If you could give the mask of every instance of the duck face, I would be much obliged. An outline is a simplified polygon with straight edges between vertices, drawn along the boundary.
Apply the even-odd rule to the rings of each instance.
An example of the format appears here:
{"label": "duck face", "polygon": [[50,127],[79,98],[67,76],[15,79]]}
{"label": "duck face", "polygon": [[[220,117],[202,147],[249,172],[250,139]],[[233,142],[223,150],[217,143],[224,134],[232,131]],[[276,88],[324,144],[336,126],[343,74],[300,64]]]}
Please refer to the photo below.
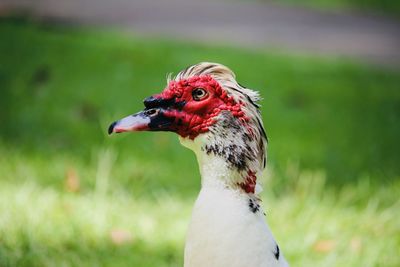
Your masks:
{"label": "duck face", "polygon": [[170,81],[167,87],[161,93],[149,97],[144,100],[144,110],[114,122],[110,126],[108,130],[109,134],[133,131],[169,131],[174,132],[184,138],[194,139],[200,134],[208,132],[213,125],[218,124],[218,116],[223,110],[231,113],[233,117],[246,122],[248,119],[242,110],[242,101],[238,102],[223,89],[218,82],[209,75],[200,75],[177,81]]}

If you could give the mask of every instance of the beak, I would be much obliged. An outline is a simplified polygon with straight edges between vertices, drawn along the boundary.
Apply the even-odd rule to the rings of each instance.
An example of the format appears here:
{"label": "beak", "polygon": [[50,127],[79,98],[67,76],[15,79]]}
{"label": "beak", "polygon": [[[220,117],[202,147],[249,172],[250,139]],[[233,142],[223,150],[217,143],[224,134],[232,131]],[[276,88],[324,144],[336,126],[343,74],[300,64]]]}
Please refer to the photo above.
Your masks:
{"label": "beak", "polygon": [[171,108],[181,108],[186,103],[182,102],[175,102],[174,99],[165,99],[158,97],[151,96],[144,100],[145,109],[144,110],[114,122],[109,126],[108,130],[108,134],[125,132],[132,131],[174,131],[174,117],[165,114],[171,111]]}
{"label": "beak", "polygon": [[158,97],[150,96],[144,100],[144,104],[146,108],[144,110],[114,122],[108,128],[108,134],[117,133],[127,132],[148,131],[174,131],[176,127],[174,126],[174,122],[175,118],[165,113],[170,113],[171,108],[182,108],[185,103],[181,102],[178,103],[173,100],[175,99],[165,99]]}
{"label": "beak", "polygon": [[149,125],[151,121],[150,114],[145,114],[150,112],[145,110],[126,117],[114,122],[109,126],[108,130],[108,134],[125,132],[132,131],[144,131],[149,130]]}

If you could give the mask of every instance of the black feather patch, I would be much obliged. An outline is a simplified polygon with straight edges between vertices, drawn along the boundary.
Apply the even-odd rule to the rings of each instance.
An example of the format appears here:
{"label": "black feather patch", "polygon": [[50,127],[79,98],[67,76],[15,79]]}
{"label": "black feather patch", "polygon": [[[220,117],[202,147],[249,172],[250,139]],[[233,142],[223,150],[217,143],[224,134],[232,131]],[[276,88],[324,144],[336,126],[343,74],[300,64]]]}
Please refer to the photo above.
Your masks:
{"label": "black feather patch", "polygon": [[258,212],[260,207],[258,203],[251,198],[249,200],[249,205],[250,211],[251,211],[256,214],[257,210]]}
{"label": "black feather patch", "polygon": [[279,260],[280,252],[279,246],[276,244],[276,251],[274,253],[275,258],[278,260]]}
{"label": "black feather patch", "polygon": [[249,145],[253,141],[249,134],[246,133],[244,128],[237,119],[236,120],[230,112],[221,112],[221,117],[219,121],[218,127],[210,128],[214,135],[209,140],[209,144],[206,145],[201,149],[208,154],[212,154],[224,158],[227,162],[229,167],[233,169],[237,169],[238,171],[242,171],[248,168],[248,162],[256,160],[257,156],[254,152],[254,149]]}

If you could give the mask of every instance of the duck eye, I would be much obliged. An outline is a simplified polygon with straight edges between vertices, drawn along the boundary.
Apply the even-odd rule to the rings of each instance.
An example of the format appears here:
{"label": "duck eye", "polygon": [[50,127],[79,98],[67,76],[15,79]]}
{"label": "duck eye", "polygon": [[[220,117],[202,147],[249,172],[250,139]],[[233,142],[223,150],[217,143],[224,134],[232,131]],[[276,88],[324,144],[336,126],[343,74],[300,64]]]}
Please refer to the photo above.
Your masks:
{"label": "duck eye", "polygon": [[207,91],[201,88],[195,88],[192,92],[192,96],[195,101],[199,101],[203,99],[203,98],[207,96]]}

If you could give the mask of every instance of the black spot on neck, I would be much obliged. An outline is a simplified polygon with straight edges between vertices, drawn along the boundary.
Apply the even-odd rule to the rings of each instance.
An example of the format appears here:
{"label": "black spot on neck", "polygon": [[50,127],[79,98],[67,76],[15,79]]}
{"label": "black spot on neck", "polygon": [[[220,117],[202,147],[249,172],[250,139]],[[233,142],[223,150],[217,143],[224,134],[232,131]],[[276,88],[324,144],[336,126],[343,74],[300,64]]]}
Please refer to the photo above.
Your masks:
{"label": "black spot on neck", "polygon": [[251,212],[256,213],[258,210],[259,212],[260,206],[256,201],[251,198],[249,200],[249,207]]}
{"label": "black spot on neck", "polygon": [[245,170],[247,167],[247,160],[250,160],[249,152],[242,147],[240,147],[235,144],[228,143],[227,145],[217,144],[205,145],[203,149],[208,155],[211,154],[222,157],[227,161],[229,168],[235,169],[239,171]]}
{"label": "black spot on neck", "polygon": [[278,259],[279,261],[280,254],[280,250],[278,245],[276,243],[276,252],[275,250],[274,255],[277,261]]}

